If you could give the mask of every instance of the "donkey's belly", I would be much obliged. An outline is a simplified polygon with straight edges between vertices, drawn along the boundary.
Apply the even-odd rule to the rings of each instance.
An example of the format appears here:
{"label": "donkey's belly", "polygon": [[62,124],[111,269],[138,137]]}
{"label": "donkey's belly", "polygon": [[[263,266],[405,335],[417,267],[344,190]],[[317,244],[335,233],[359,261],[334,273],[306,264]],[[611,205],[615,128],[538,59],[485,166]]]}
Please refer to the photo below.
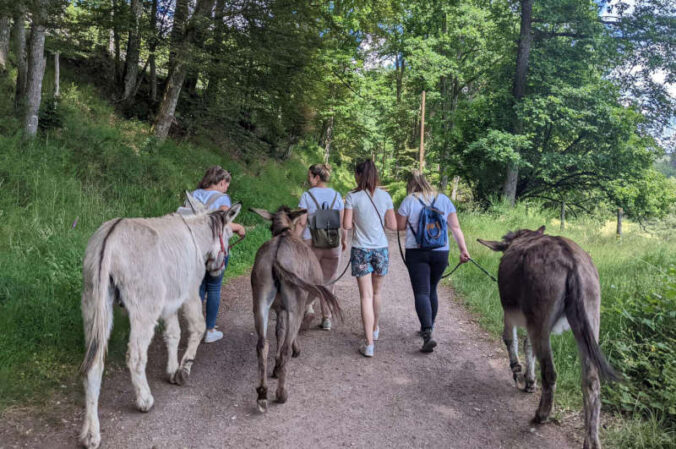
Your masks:
{"label": "donkey's belly", "polygon": [[515,309],[505,309],[504,311],[505,317],[509,323],[513,326],[519,327],[526,328],[526,317],[521,310]]}
{"label": "donkey's belly", "polygon": [[568,330],[570,330],[570,326],[568,321],[565,315],[562,315],[557,321],[552,328],[551,332],[554,334],[558,335]]}

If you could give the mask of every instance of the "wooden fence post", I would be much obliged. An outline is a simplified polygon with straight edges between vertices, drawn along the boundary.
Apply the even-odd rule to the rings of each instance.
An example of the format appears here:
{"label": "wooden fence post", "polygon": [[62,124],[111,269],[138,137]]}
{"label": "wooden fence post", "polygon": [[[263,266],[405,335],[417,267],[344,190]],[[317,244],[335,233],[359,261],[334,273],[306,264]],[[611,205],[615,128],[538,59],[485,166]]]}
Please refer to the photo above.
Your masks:
{"label": "wooden fence post", "polygon": [[565,202],[563,201],[561,201],[560,208],[560,230],[563,231],[565,230]]}
{"label": "wooden fence post", "polygon": [[616,235],[617,233],[617,238],[621,238],[622,234],[622,229],[623,209],[618,207],[617,212],[617,228]]}

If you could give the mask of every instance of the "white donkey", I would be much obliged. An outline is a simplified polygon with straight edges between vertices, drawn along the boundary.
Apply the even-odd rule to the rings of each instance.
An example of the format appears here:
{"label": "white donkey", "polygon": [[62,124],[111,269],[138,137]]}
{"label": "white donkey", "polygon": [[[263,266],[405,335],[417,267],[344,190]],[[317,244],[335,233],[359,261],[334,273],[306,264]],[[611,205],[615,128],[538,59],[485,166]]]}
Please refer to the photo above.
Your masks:
{"label": "white donkey", "polygon": [[[82,305],[86,345],[86,354],[80,370],[85,375],[86,413],[80,440],[85,447],[97,448],[101,441],[98,413],[98,402],[104,366],[104,359],[113,319],[113,305],[116,301],[127,310],[130,322],[130,335],[126,360],[136,395],[136,407],[145,413],[150,410],[154,403],[145,374],[148,348],[159,318],[165,322],[164,337],[168,352],[167,374],[170,382],[181,385],[188,378],[196,351],[205,330],[205,323],[198,294],[199,287],[206,271],[216,276],[222,271],[232,231],[229,224],[239,213],[241,206],[236,204],[226,212],[221,210],[210,212],[188,193],[188,201],[194,215],[172,214],[156,218],[119,218],[104,223],[89,240],[84,259]],[[179,366],[178,362],[178,349],[180,330],[177,312],[181,307],[190,332],[188,344]]]}

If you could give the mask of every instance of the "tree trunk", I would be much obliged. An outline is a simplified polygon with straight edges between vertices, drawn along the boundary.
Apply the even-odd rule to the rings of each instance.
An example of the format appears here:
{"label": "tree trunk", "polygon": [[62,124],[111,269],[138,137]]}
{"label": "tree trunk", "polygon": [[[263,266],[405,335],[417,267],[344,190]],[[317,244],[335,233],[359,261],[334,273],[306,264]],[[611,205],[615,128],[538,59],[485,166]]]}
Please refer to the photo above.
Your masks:
{"label": "tree trunk", "polygon": [[565,230],[565,202],[563,201],[561,201],[560,208],[560,230],[563,231]]}
{"label": "tree trunk", "polygon": [[31,29],[29,48],[27,85],[26,92],[27,98],[24,113],[24,130],[26,135],[31,137],[36,135],[38,127],[38,112],[40,107],[42,83],[46,64],[46,60],[44,56],[45,36],[45,27],[34,13]]}
{"label": "tree trunk", "polygon": [[140,28],[140,22],[143,10],[143,4],[142,0],[131,0],[130,10],[131,14],[131,18],[125,64],[124,88],[121,100],[123,100],[128,106],[133,100],[134,92],[136,87],[139,70],[139,60],[141,39]]}
{"label": "tree trunk", "polygon": [[[160,139],[165,139],[168,135],[172,123],[174,119],[174,115],[181,91],[187,72],[190,59],[190,53],[202,18],[206,17],[213,7],[214,0],[198,0],[193,16],[190,21],[189,26],[185,27],[186,32],[183,38],[173,35],[172,29],[172,46],[171,53],[174,58],[174,63],[168,78],[163,98],[159,108],[157,117],[154,126],[155,135]],[[179,5],[183,0],[177,0],[177,14]],[[178,22],[178,26],[183,30],[184,24]]]}
{"label": "tree trunk", "polygon": [[54,89],[54,96],[58,98],[60,95],[60,54],[57,50],[54,55],[54,84],[55,82]]}
{"label": "tree trunk", "polygon": [[5,72],[8,60],[10,40],[11,22],[10,17],[4,16],[0,18],[0,72]]}
{"label": "tree trunk", "polygon": [[617,236],[619,239],[622,235],[622,231],[623,209],[618,207],[617,212],[617,229],[616,234],[617,232]]}
{"label": "tree trunk", "polygon": [[14,51],[17,62],[17,77],[15,95],[15,108],[19,111],[21,111],[25,102],[27,75],[26,46],[25,17],[24,13],[19,13],[15,16],[13,29]]}
{"label": "tree trunk", "polygon": [[[529,64],[529,56],[532,40],[532,35],[531,31],[532,23],[532,14],[533,0],[520,0],[521,8],[521,22],[515,74],[513,86],[514,108],[517,106],[525,94],[527,75]],[[503,198],[511,204],[515,204],[518,176],[518,166],[514,163],[509,163],[507,169],[503,190]],[[519,120],[515,110],[513,111],[512,130],[513,134],[520,134],[522,130],[522,125]]]}
{"label": "tree trunk", "polygon": [[324,163],[328,165],[330,155],[330,151],[331,147],[333,131],[334,121],[334,117],[332,114],[329,119],[327,128],[326,133],[325,144],[324,159]]}
{"label": "tree trunk", "polygon": [[454,176],[453,181],[453,185],[452,189],[451,198],[452,201],[456,201],[458,189],[460,178],[459,176]]}
{"label": "tree trunk", "polygon": [[153,36],[150,46],[150,54],[149,58],[150,74],[151,101],[154,103],[157,99],[157,80],[156,57],[155,53],[156,51],[158,37],[157,22],[158,0],[153,0],[152,2],[150,22],[151,22],[151,32]]}

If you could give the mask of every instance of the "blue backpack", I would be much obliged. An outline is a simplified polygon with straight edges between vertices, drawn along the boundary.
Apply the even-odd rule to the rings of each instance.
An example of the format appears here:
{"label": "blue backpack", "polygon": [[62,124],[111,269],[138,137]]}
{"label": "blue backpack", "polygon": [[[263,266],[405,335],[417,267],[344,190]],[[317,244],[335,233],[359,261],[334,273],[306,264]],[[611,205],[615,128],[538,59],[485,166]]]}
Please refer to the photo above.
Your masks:
{"label": "blue backpack", "polygon": [[419,248],[426,249],[434,249],[446,246],[448,240],[447,221],[442,212],[434,207],[437,197],[435,197],[431,204],[427,205],[418,197],[416,197],[423,207],[418,218],[417,233],[413,228],[409,222],[409,227],[414,235]]}

